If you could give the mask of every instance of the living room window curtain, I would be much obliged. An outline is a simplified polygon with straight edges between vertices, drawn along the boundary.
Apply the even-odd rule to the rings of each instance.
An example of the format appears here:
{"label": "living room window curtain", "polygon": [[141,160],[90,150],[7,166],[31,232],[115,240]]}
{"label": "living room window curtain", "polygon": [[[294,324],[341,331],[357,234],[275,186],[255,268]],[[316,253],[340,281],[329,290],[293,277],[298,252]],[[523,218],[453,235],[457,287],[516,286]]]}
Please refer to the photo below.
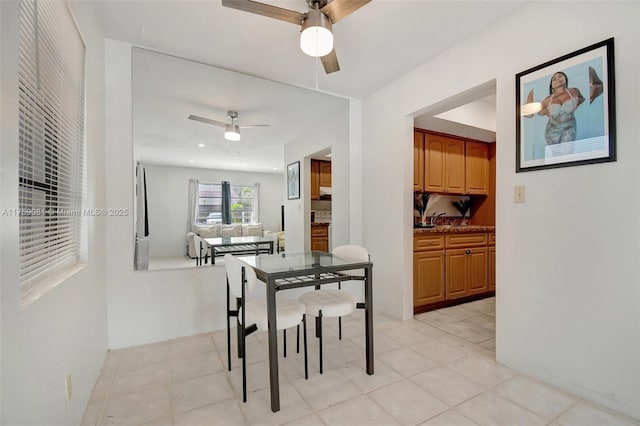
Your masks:
{"label": "living room window curtain", "polygon": [[189,199],[189,203],[187,228],[187,232],[192,232],[193,226],[196,222],[198,213],[199,189],[199,181],[196,179],[189,179],[189,194],[188,192]]}
{"label": "living room window curtain", "polygon": [[255,223],[259,223],[260,221],[260,211],[259,204],[258,200],[260,199],[259,195],[260,189],[260,184],[255,182],[254,187],[254,192],[253,213],[253,222]]}
{"label": "living room window curtain", "polygon": [[231,198],[230,183],[227,181],[222,181],[222,220],[224,224],[231,224],[231,215],[230,208]]}
{"label": "living room window curtain", "polygon": [[136,166],[136,238],[149,237],[149,227],[148,216],[147,201],[146,178],[146,172],[143,166],[139,162]]}
{"label": "living room window curtain", "polygon": [[139,162],[136,165],[136,235],[134,259],[134,266],[135,270],[147,270],[149,261],[149,236],[150,232],[149,227],[146,182],[146,172],[143,166]]}

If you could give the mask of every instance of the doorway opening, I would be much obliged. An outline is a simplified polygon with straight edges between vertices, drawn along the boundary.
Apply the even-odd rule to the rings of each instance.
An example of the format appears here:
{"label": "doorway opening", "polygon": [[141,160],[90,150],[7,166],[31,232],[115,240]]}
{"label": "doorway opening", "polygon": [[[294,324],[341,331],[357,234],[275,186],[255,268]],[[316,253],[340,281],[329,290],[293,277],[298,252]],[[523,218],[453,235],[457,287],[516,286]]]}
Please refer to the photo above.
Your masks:
{"label": "doorway opening", "polygon": [[495,80],[453,96],[414,113],[414,217],[413,288],[414,318],[474,344],[495,351],[495,270],[496,252],[495,247],[496,97]]}

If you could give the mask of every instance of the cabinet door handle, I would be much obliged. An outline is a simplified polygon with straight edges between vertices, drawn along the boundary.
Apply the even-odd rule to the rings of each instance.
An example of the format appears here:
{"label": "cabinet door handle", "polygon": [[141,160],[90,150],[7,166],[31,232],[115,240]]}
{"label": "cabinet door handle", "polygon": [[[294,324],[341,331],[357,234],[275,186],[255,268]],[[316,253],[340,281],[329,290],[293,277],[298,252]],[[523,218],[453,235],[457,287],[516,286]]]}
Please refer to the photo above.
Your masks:
{"label": "cabinet door handle", "polygon": [[471,250],[469,249],[467,249],[465,253],[468,255],[469,254],[471,254]]}

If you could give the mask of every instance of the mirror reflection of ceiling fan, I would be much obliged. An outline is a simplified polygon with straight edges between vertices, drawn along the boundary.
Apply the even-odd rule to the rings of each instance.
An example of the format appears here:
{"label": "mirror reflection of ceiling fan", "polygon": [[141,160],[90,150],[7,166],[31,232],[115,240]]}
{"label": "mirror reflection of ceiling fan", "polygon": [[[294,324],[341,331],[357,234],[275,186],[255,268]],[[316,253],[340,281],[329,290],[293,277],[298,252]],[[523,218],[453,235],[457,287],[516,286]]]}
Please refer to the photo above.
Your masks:
{"label": "mirror reflection of ceiling fan", "polygon": [[224,136],[226,140],[233,141],[240,141],[240,128],[265,127],[270,127],[270,124],[241,125],[235,124],[239,114],[235,111],[228,111],[227,114],[228,118],[230,118],[231,122],[227,123],[220,121],[206,118],[198,116],[192,114],[188,118],[192,120],[225,128],[225,132]]}
{"label": "mirror reflection of ceiling fan", "polygon": [[306,13],[302,13],[250,0],[222,0],[222,5],[228,7],[281,20],[301,26],[300,46],[304,53],[314,57],[319,57],[327,74],[335,72],[340,70],[333,43],[332,25],[372,0],[306,0],[310,10]]}

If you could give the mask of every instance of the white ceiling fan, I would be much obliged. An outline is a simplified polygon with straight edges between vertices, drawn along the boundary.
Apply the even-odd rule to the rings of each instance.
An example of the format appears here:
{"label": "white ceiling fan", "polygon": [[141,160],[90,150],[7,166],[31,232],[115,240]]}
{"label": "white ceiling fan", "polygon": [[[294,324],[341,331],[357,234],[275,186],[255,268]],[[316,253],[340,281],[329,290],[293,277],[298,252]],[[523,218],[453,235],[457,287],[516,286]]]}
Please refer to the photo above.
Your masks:
{"label": "white ceiling fan", "polygon": [[240,141],[240,128],[265,127],[270,127],[269,124],[241,125],[235,124],[239,114],[235,111],[228,111],[227,115],[231,122],[227,123],[220,121],[212,119],[202,117],[191,114],[188,118],[192,120],[225,128],[225,133],[224,135],[225,139],[232,141]]}
{"label": "white ceiling fan", "polygon": [[304,53],[316,57],[320,57],[326,73],[332,73],[340,70],[333,43],[332,25],[372,0],[306,0],[309,8],[307,14],[250,0],[222,0],[222,5],[228,7],[281,20],[301,26],[300,46]]}

